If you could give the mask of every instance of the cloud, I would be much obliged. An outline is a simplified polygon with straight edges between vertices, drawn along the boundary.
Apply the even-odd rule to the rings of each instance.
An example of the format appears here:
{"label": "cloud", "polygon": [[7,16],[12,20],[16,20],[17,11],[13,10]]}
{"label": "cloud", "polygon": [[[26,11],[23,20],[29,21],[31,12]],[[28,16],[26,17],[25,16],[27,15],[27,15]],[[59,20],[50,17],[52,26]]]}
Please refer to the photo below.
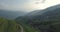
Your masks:
{"label": "cloud", "polygon": [[0,0],[0,9],[15,9],[23,7],[23,5],[28,1],[26,0]]}
{"label": "cloud", "polygon": [[[30,12],[31,11],[38,9],[44,9],[53,5],[59,4],[60,2],[60,0],[51,0],[53,1],[49,0],[42,0],[44,1],[40,0],[0,0],[0,9],[4,9],[11,10],[22,10]],[[41,2],[42,2],[42,3],[41,4]],[[39,4],[36,4],[37,3]]]}

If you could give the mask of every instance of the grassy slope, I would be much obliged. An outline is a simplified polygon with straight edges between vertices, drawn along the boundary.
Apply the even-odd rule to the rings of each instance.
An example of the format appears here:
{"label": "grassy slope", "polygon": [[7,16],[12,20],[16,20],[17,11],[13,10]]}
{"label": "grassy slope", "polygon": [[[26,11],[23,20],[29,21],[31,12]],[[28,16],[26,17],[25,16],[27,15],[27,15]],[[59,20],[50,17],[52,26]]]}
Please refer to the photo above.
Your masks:
{"label": "grassy slope", "polygon": [[8,25],[9,23],[8,27],[8,31],[11,32],[17,32],[17,23],[14,21],[9,21]]}
{"label": "grassy slope", "polygon": [[13,21],[9,20],[8,20],[4,18],[0,18],[0,32],[17,32],[17,23],[16,22],[12,20]]}

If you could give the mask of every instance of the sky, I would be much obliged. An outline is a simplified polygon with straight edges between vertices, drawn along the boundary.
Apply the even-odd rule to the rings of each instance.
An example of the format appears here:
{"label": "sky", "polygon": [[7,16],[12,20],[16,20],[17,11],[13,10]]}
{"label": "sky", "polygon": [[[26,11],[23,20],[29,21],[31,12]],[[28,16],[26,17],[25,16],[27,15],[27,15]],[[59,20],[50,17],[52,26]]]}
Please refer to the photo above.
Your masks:
{"label": "sky", "polygon": [[25,11],[29,12],[39,9],[44,9],[51,6],[55,5],[60,4],[60,0],[0,0],[0,9],[12,10],[21,11]]}

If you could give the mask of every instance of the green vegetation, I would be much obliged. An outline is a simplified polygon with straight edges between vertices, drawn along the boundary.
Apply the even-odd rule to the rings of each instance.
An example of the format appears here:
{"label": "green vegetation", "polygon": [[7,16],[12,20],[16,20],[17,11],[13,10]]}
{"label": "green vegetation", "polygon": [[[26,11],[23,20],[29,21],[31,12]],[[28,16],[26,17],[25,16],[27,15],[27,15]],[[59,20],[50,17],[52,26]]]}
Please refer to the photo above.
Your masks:
{"label": "green vegetation", "polygon": [[26,32],[40,32],[40,31],[33,28],[29,26],[25,23],[19,22],[23,27],[25,31]]}
{"label": "green vegetation", "polygon": [[[54,32],[60,32],[60,18],[57,19],[57,16],[55,20],[55,17],[53,18],[48,20],[48,19],[46,19],[41,21],[36,19],[35,20],[33,19],[32,20],[28,18],[27,20],[26,18],[20,19],[21,20],[17,19],[16,21],[21,24],[24,24],[22,25],[24,27],[24,29],[26,32],[41,32],[41,29],[40,28],[42,28],[40,27],[42,25],[43,26],[46,27],[46,30],[49,27],[49,30]],[[40,31],[39,31],[40,30]]]}
{"label": "green vegetation", "polygon": [[16,22],[17,21],[11,20],[10,20],[0,17],[0,32],[21,32],[21,29],[19,28],[21,24],[24,30],[22,31],[27,32],[39,32],[39,31],[31,27],[30,27],[24,23],[21,22],[19,26]]}
{"label": "green vegetation", "polygon": [[32,28],[28,26],[24,26],[25,31],[28,32],[39,32],[39,31]]}
{"label": "green vegetation", "polygon": [[[57,6],[53,6],[41,11],[42,10],[38,11],[38,10],[35,12],[29,13],[25,16],[16,18],[16,21],[21,24],[21,21],[23,25],[22,25],[24,28],[26,32],[39,32],[41,31],[36,31],[35,29],[39,30],[38,29],[44,32],[44,31],[47,32],[60,32],[60,6],[59,8],[60,5],[55,5]],[[33,28],[32,29],[32,27],[33,27]]]}
{"label": "green vegetation", "polygon": [[8,20],[4,18],[0,17],[0,32],[17,32],[18,30],[17,31],[18,27],[17,29],[18,26],[16,22],[17,21],[12,20]]}
{"label": "green vegetation", "polygon": [[[19,24],[16,23],[16,21],[13,20],[9,20],[2,17],[0,17],[0,32],[21,32],[21,28],[20,25],[22,26],[23,28],[22,28],[24,32],[40,32],[39,31],[27,25],[28,24],[22,23],[22,22],[19,22]],[[20,24],[20,25],[19,25]]]}
{"label": "green vegetation", "polygon": [[8,31],[11,32],[17,32],[17,23],[14,21],[9,21],[8,25],[9,23],[8,27]]}

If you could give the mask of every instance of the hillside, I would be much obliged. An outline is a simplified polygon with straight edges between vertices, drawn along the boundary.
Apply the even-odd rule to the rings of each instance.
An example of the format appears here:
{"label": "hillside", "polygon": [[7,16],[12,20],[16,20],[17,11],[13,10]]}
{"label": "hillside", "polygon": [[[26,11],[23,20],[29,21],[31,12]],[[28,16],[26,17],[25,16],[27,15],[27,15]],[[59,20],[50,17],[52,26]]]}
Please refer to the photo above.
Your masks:
{"label": "hillside", "polygon": [[35,10],[27,14],[26,16],[33,16],[33,17],[38,15],[42,15],[42,14],[47,12],[50,11],[54,11],[56,9],[60,8],[60,4],[57,5],[53,6],[52,6],[42,10]]}
{"label": "hillside", "polygon": [[[59,24],[60,23],[60,4],[59,5],[55,5],[56,6],[48,7],[47,9],[44,9],[44,10],[36,10],[36,11],[27,14],[27,15],[21,17],[16,18],[16,21],[19,23],[19,22],[25,23],[27,25],[34,28],[33,28],[38,30],[38,29],[42,31],[45,31],[40,29],[47,29],[47,30],[54,31],[54,32],[60,32],[60,31],[57,31],[57,30],[60,30],[60,29],[57,28],[60,28],[60,24]],[[46,27],[44,28],[44,27]],[[50,28],[52,28],[50,29]],[[37,11],[37,12],[36,11]],[[54,23],[55,23],[55,24]],[[57,24],[56,24],[57,23]],[[54,25],[53,24],[54,24]],[[52,26],[52,27],[51,26]],[[49,28],[49,29],[48,28]]]}
{"label": "hillside", "polygon": [[[16,31],[21,30],[17,27],[19,27],[19,24],[18,26],[16,22],[12,20],[8,20],[4,18],[0,17],[0,32],[18,32]],[[19,32],[20,32],[21,31],[19,31]]]}
{"label": "hillside", "polygon": [[36,10],[27,14],[28,15],[17,17],[17,19],[21,19],[19,18],[27,20],[27,23],[29,19],[29,21],[32,20],[30,21],[37,20],[41,21],[40,20],[42,21],[43,19],[47,19],[48,17],[52,19],[52,15],[53,17],[57,17],[60,16],[56,14],[59,14],[60,10],[60,4],[58,5],[54,5],[56,6],[49,7],[43,10]]}
{"label": "hillside", "polygon": [[[36,30],[28,26],[23,23],[18,23],[14,20],[9,20],[5,18],[1,17],[0,18],[0,32],[36,32]],[[37,32],[38,32],[38,31],[37,30]]]}

